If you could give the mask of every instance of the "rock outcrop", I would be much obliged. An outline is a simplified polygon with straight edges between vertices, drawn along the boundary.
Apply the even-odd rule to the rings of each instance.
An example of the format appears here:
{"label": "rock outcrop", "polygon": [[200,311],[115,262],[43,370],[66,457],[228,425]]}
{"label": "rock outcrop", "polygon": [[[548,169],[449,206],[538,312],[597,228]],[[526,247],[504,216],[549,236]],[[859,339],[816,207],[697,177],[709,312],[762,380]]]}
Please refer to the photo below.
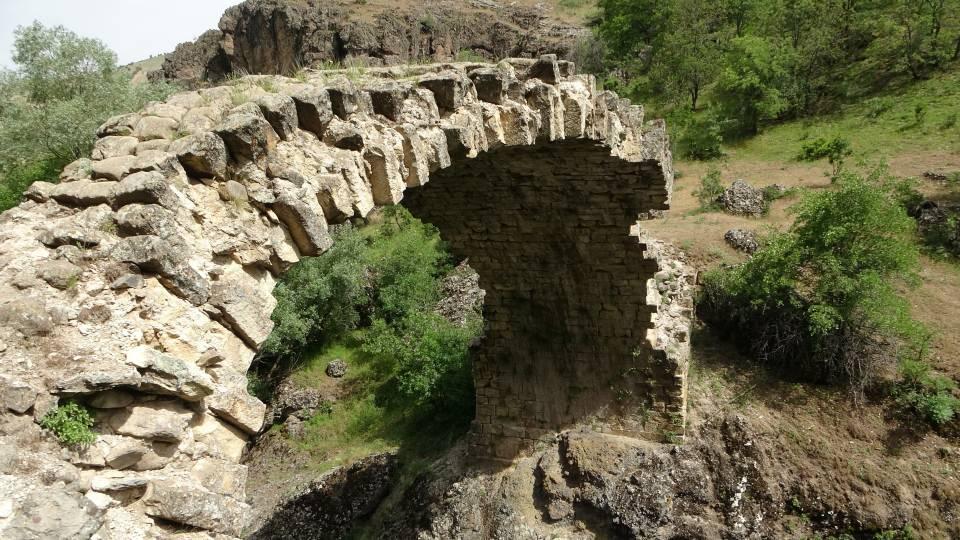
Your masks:
{"label": "rock outcrop", "polygon": [[[39,182],[29,188],[26,202],[0,216],[0,424],[0,537],[34,526],[38,536],[163,537],[182,527],[197,528],[196,538],[240,535],[247,514],[244,466],[238,466],[251,435],[260,431],[266,406],[247,393],[245,372],[271,329],[272,289],[279,276],[302,256],[323,253],[332,242],[327,226],[368,215],[376,206],[395,204],[424,184],[456,189],[442,170],[472,162],[523,181],[501,184],[503,199],[470,198],[476,218],[446,223],[455,248],[486,254],[474,257],[484,290],[512,290],[553,258],[565,284],[547,289],[560,303],[584,302],[585,309],[560,320],[573,336],[580,324],[604,324],[617,331],[581,333],[589,350],[604,351],[597,339],[617,345],[602,357],[606,370],[619,370],[617,361],[643,366],[643,376],[628,382],[634,394],[651,391],[648,416],[682,434],[687,341],[681,307],[670,300],[678,273],[653,253],[653,244],[629,235],[629,226],[643,210],[666,208],[673,179],[664,123],[644,122],[642,109],[597,88],[591,76],[576,76],[572,65],[547,55],[537,60],[515,59],[495,65],[462,63],[370,69],[360,75],[343,71],[308,72],[303,80],[251,75],[226,86],[181,93],[134,113],[111,118],[99,129],[95,155],[65,167],[58,184]],[[497,389],[498,376],[482,381],[478,409],[503,411],[477,421],[480,450],[503,438],[515,452],[524,448],[534,431],[491,431],[502,421],[536,421],[545,435],[553,420],[548,411]],[[84,449],[66,450],[36,422],[66,399],[79,402],[94,412],[96,441]],[[494,303],[496,342],[531,346],[533,337],[508,324],[512,307]],[[591,409],[576,410],[597,419],[611,418],[622,432],[647,436],[604,406],[608,387],[600,387]],[[528,261],[494,245],[526,241],[542,255]],[[576,275],[596,269],[589,297],[570,296]],[[555,206],[541,205],[523,186],[543,191],[549,178]],[[579,386],[607,383],[587,376],[601,372],[585,356]],[[523,232],[545,222],[543,216],[563,218],[551,235]],[[59,508],[38,516],[33,493]],[[648,298],[648,282],[658,270],[663,290]],[[557,351],[569,356],[562,366],[575,367],[573,347]],[[420,198],[420,211],[448,210],[451,206],[434,207]],[[562,405],[566,385],[559,394],[542,394]]]}
{"label": "rock outcrop", "polygon": [[585,29],[551,19],[543,12],[543,6],[532,7],[486,0],[444,1],[399,7],[393,4],[375,6],[362,2],[330,2],[318,0],[248,0],[225,11],[217,30],[210,30],[195,41],[179,45],[167,58],[158,76],[195,85],[205,82],[217,82],[234,73],[274,74],[291,75],[301,68],[318,66],[327,63],[342,63],[371,66],[437,61],[450,61],[465,54],[490,61],[511,57],[535,58],[546,53],[565,55]]}

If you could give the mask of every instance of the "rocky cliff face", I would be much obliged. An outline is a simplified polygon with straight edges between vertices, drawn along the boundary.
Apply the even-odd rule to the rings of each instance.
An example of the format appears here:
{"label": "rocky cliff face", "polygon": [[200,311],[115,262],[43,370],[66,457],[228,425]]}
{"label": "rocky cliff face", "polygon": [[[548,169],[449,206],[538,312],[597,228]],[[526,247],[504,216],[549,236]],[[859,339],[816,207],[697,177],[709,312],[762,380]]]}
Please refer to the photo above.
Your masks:
{"label": "rocky cliff face", "polygon": [[314,0],[249,0],[225,11],[217,30],[210,30],[194,42],[181,44],[168,58],[158,76],[191,84],[220,81],[232,73],[278,74],[291,75],[300,68],[331,62],[338,63],[355,61],[367,65],[391,65],[429,60],[450,61],[463,51],[488,60],[510,57],[534,57],[547,53],[566,54],[583,28],[548,18],[542,9],[477,0],[432,2],[425,4],[375,6]]}

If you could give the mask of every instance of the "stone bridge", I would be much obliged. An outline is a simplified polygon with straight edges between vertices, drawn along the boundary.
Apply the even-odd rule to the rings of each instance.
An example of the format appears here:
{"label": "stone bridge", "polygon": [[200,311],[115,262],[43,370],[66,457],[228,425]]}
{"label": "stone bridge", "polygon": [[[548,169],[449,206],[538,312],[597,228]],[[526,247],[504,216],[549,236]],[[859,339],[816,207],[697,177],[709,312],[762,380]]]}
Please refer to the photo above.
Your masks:
{"label": "stone bridge", "polygon": [[[467,63],[311,72],[300,79],[250,75],[228,85],[178,94],[135,113],[112,118],[100,128],[93,155],[67,166],[57,184],[41,182],[30,187],[25,203],[0,216],[0,445],[17,458],[0,453],[0,498],[13,497],[13,517],[0,516],[0,531],[16,534],[55,518],[31,509],[32,496],[57,499],[62,527],[109,530],[122,537],[175,523],[237,536],[243,523],[245,467],[238,465],[248,439],[262,428],[265,405],[247,393],[245,374],[259,347],[271,332],[272,290],[279,276],[303,256],[319,255],[332,245],[327,226],[366,216],[378,206],[404,203],[417,216],[436,225],[458,255],[469,258],[486,292],[487,332],[475,355],[477,414],[470,440],[475,455],[509,459],[531,448],[535,440],[581,422],[612,432],[658,440],[683,437],[690,279],[683,266],[662,255],[667,248],[638,235],[638,218],[667,208],[672,184],[671,160],[663,122],[644,122],[642,109],[597,88],[592,76],[575,75],[573,65],[546,55],[538,60],[508,60],[496,65]],[[64,398],[80,399],[96,412],[98,440],[83,452],[63,450],[34,423]]]}

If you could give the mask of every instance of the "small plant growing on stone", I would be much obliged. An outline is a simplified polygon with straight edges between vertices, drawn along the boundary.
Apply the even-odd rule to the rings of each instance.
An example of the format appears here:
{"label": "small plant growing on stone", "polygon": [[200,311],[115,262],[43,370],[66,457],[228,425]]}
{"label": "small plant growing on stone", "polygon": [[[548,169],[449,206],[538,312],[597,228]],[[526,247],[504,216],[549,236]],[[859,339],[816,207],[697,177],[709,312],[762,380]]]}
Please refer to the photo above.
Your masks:
{"label": "small plant growing on stone", "polygon": [[39,423],[42,427],[53,432],[60,442],[69,447],[76,448],[88,446],[95,441],[96,435],[92,428],[95,421],[88,409],[75,402],[70,402],[56,408],[46,414]]}
{"label": "small plant growing on stone", "polygon": [[258,86],[266,92],[273,93],[277,90],[275,82],[270,78],[261,78],[256,81],[257,86]]}
{"label": "small plant growing on stone", "polygon": [[249,101],[249,97],[245,91],[239,88],[235,88],[231,93],[231,101],[234,106],[238,106]]}
{"label": "small plant growing on stone", "polygon": [[109,234],[116,234],[118,229],[115,221],[111,218],[106,218],[101,223],[99,227],[99,231]]}

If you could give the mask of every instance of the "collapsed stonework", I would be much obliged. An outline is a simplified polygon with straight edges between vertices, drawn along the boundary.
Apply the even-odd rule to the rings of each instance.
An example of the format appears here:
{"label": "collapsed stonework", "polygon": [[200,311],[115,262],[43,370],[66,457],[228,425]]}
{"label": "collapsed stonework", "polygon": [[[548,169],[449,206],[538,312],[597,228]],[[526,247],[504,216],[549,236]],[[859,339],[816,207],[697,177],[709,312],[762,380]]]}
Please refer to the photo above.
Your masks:
{"label": "collapsed stonework", "polygon": [[542,6],[532,7],[489,0],[442,0],[404,6],[389,2],[381,6],[360,2],[268,0],[248,0],[226,10],[216,30],[210,30],[194,41],[181,44],[167,57],[161,70],[152,76],[196,85],[221,81],[235,73],[293,75],[298,69],[328,63],[361,63],[365,65],[391,65],[433,61],[451,61],[464,51],[474,56],[494,61],[509,57],[535,57],[550,53],[561,55],[568,53],[585,29],[550,18]]}
{"label": "collapsed stonework", "polygon": [[[265,405],[247,393],[245,372],[271,330],[272,288],[281,274],[303,256],[319,255],[332,245],[327,225],[366,216],[376,207],[404,202],[436,225],[479,271],[488,295],[489,334],[476,363],[479,391],[474,453],[510,459],[552,430],[583,421],[598,421],[616,433],[661,438],[682,436],[689,318],[687,278],[631,229],[640,213],[666,208],[673,180],[663,121],[644,122],[642,109],[597,88],[591,76],[574,75],[574,66],[548,55],[536,60],[513,59],[496,65],[460,63],[349,71],[309,71],[302,80],[252,75],[230,85],[177,94],[140,112],[111,118],[100,128],[93,155],[65,167],[59,185],[39,181],[28,190],[26,203],[0,215],[0,531],[4,537],[197,538],[240,536],[244,529],[246,468],[238,464],[247,443],[263,426]],[[36,424],[58,401],[77,399],[95,411],[97,441],[81,451],[64,449]],[[180,533],[183,525],[207,532]]]}

